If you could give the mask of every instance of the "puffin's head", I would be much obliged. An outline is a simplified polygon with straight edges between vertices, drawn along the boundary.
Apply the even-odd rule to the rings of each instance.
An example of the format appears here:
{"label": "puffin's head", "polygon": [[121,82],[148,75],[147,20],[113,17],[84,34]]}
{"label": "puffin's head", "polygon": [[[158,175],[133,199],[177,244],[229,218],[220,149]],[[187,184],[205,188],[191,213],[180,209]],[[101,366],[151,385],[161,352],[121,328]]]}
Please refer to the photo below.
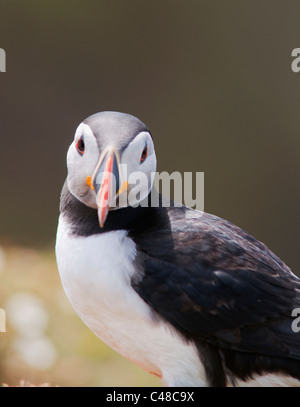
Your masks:
{"label": "puffin's head", "polygon": [[116,112],[101,112],[93,115],[84,120],[78,127],[75,133],[74,140],[68,151],[67,158],[68,173],[67,180],[69,191],[84,204],[98,210],[99,224],[103,226],[110,209],[116,209],[126,206],[136,206],[148,196],[152,188],[156,164],[156,158],[152,138],[145,124],[132,115]]}

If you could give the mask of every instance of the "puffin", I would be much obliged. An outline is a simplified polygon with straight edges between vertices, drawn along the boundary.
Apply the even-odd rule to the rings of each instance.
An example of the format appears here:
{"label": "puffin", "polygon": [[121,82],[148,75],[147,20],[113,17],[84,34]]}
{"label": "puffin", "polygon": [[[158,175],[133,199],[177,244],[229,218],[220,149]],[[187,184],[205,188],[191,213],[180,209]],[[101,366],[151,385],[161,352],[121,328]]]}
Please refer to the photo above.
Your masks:
{"label": "puffin", "polygon": [[241,228],[222,218],[169,201],[169,206],[153,186],[153,175],[156,170],[156,157],[152,135],[144,123],[130,114],[111,111],[104,111],[90,116],[78,126],[67,154],[67,176],[60,196],[60,211],[55,249],[58,268],[63,288],[69,300],[82,321],[108,346],[149,373],[161,378],[164,387],[300,386],[300,333],[293,328],[295,309],[300,307],[300,280],[272,251]]}

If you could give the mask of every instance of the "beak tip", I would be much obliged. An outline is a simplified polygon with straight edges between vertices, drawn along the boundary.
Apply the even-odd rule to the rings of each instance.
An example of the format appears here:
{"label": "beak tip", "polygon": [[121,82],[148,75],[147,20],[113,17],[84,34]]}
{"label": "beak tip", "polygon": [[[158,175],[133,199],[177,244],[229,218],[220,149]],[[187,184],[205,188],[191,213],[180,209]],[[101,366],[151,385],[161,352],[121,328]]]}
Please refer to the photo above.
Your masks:
{"label": "beak tip", "polygon": [[106,207],[98,209],[98,215],[99,225],[101,229],[103,228],[108,214],[109,208],[107,205]]}

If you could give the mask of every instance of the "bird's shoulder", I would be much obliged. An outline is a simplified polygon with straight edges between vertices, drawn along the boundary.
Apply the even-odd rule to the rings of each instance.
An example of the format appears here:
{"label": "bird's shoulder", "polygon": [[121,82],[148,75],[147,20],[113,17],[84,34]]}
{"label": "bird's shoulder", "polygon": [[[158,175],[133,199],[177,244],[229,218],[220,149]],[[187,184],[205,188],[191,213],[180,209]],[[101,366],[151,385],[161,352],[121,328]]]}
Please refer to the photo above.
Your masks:
{"label": "bird's shoulder", "polygon": [[136,233],[137,244],[141,246],[142,250],[153,258],[162,259],[171,258],[178,266],[184,268],[193,265],[198,269],[200,265],[226,270],[240,269],[255,270],[276,275],[276,273],[291,275],[291,272],[287,265],[264,244],[242,229],[231,222],[209,213],[197,211],[183,206],[160,208],[153,215],[149,211],[149,219],[144,221],[146,225],[142,234]]}
{"label": "bird's shoulder", "polygon": [[[282,339],[291,329],[291,310],[300,303],[299,293],[300,281],[281,260],[263,244],[235,225],[214,215],[193,211],[185,207],[165,209],[165,225],[157,230],[154,226],[148,235],[147,242],[137,235],[136,243],[140,249],[137,261],[141,266],[138,273],[132,278],[132,286],[157,315],[167,321],[187,338],[204,338],[212,343],[226,348],[247,351],[256,351],[259,347],[261,352],[269,355],[273,353],[285,355],[290,353],[300,359],[299,341],[296,337],[290,342]],[[250,333],[254,326],[256,331]]]}

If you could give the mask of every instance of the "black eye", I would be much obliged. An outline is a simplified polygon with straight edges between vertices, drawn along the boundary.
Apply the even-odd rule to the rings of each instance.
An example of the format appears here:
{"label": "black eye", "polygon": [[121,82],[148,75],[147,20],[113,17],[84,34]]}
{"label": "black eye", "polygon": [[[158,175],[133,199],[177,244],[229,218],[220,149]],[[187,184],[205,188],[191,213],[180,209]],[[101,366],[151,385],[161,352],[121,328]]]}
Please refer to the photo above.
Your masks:
{"label": "black eye", "polygon": [[140,163],[144,162],[147,157],[148,153],[148,150],[147,145],[146,145],[141,155],[140,159]]}
{"label": "black eye", "polygon": [[76,145],[77,150],[82,156],[83,154],[85,149],[84,136],[81,136]]}

